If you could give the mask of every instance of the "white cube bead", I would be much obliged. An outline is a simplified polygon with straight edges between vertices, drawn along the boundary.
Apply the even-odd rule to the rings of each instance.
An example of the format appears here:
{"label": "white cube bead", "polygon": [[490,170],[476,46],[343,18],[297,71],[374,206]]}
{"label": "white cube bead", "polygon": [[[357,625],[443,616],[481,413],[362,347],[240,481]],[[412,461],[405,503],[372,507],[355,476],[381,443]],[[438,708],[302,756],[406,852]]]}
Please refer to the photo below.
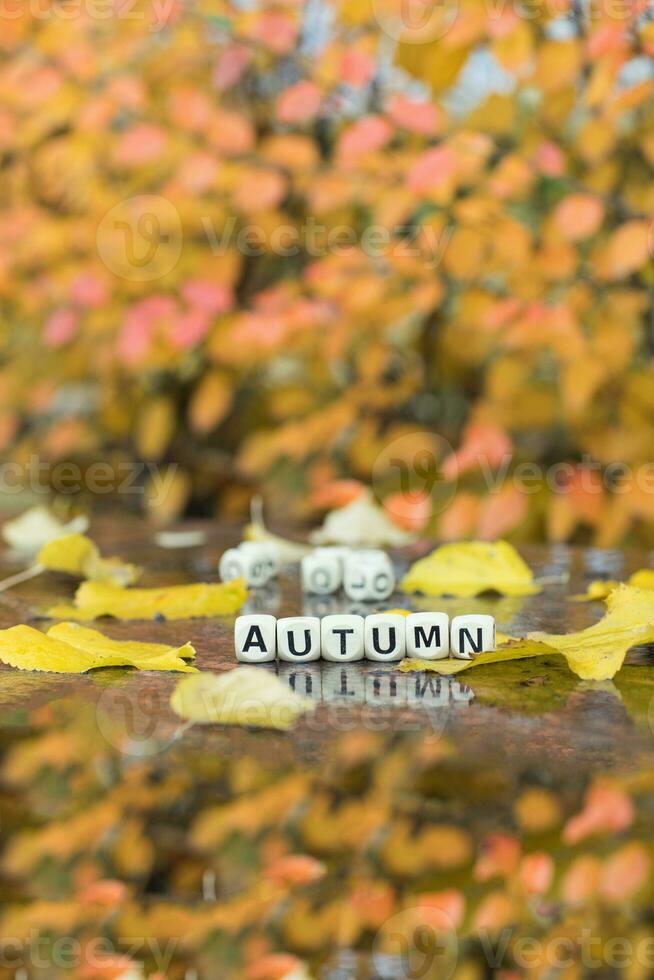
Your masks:
{"label": "white cube bead", "polygon": [[335,593],[340,587],[342,583],[342,561],[338,555],[324,551],[316,550],[308,555],[304,556],[301,563],[301,577],[303,592],[321,595],[329,595]]}
{"label": "white cube bead", "polygon": [[364,628],[365,659],[381,662],[389,662],[398,661],[404,658],[405,652],[406,621],[404,615],[393,613],[382,613],[366,616]]}
{"label": "white cube bead", "polygon": [[274,578],[279,574],[280,564],[277,550],[274,545],[267,542],[255,542],[245,541],[238,546],[238,550],[257,556],[266,563],[268,574],[268,579]]}
{"label": "white cube bead", "polygon": [[277,620],[277,652],[280,660],[296,663],[301,663],[320,659],[320,620],[316,617],[287,617]]}
{"label": "white cube bead", "polygon": [[495,648],[495,622],[494,617],[487,615],[463,615],[452,618],[450,632],[450,646],[452,654],[455,658],[470,660],[481,653]]}
{"label": "white cube bead", "polygon": [[406,648],[407,656],[429,660],[444,659],[448,657],[450,648],[450,630],[449,617],[446,613],[432,612],[411,613],[406,619]]}
{"label": "white cube bead", "polygon": [[236,620],[234,632],[236,659],[241,662],[248,663],[261,663],[276,660],[276,632],[277,622],[275,616],[263,614],[240,615]]}
{"label": "white cube bead", "polygon": [[343,587],[347,597],[355,601],[380,601],[388,598],[392,593],[395,586],[395,578],[392,565],[387,556],[380,558],[373,558],[359,557],[355,552],[345,559]]}
{"label": "white cube bead", "polygon": [[231,581],[237,578],[244,578],[248,586],[257,587],[265,585],[269,578],[269,566],[264,555],[260,552],[254,552],[249,549],[238,548],[225,551],[221,557],[219,564],[219,573],[223,582]]}
{"label": "white cube bead", "polygon": [[364,618],[356,615],[340,615],[336,614],[325,616],[321,621],[321,650],[323,659],[335,662],[348,662],[362,660],[364,656]]}

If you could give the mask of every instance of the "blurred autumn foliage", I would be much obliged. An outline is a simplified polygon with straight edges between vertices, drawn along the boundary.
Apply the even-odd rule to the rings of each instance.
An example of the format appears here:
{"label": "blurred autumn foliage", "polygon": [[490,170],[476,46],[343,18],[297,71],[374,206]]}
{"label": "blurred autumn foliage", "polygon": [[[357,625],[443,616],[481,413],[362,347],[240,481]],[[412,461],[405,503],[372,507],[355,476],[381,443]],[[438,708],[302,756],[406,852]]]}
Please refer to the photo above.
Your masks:
{"label": "blurred autumn foliage", "polygon": [[[372,977],[468,980],[545,980],[555,975],[577,980],[603,976],[649,980],[654,959],[651,815],[654,793],[649,756],[632,772],[581,779],[576,766],[523,765],[508,773],[478,749],[470,759],[430,732],[358,730],[327,737],[323,762],[310,764],[296,756],[303,739],[241,732],[237,751],[229,734],[217,727],[205,741],[170,739],[160,701],[149,734],[130,732],[136,702],[123,684],[99,683],[100,709],[79,698],[50,697],[50,703],[30,710],[15,708],[35,687],[15,677],[3,690],[7,708],[0,755],[0,786],[5,844],[0,859],[0,977],[96,980],[178,980],[219,976],[225,980],[336,980]],[[570,711],[583,711],[584,693],[566,690]],[[115,709],[98,724],[104,697]],[[550,783],[553,770],[567,778],[555,790]],[[640,681],[632,686],[647,707]]]}
{"label": "blurred autumn foliage", "polygon": [[76,3],[3,0],[0,37],[0,147],[2,152],[0,290],[3,325],[0,438],[5,455],[26,466],[34,455],[49,464],[144,461],[175,472],[159,518],[190,510],[242,514],[253,491],[262,487],[278,511],[301,516],[354,480],[369,483],[396,515],[447,538],[471,535],[592,539],[597,544],[654,539],[654,343],[651,215],[654,211],[654,20],[647,0],[604,2],[455,0],[425,5],[424,0],[284,0],[246,4],[201,0],[80,0]]}

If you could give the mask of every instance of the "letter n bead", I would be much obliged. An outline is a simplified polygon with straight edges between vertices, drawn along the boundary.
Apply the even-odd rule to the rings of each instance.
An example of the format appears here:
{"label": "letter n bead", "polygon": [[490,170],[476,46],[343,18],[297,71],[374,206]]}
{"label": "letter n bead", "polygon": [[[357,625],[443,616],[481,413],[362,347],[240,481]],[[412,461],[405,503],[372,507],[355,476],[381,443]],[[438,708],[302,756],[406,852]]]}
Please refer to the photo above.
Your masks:
{"label": "letter n bead", "polygon": [[301,663],[320,659],[321,650],[320,637],[320,621],[318,617],[284,617],[277,620],[277,653],[280,660],[296,663]]}
{"label": "letter n bead", "polygon": [[322,656],[325,660],[335,662],[350,662],[364,659],[364,620],[361,615],[335,614],[322,617],[321,625]]}
{"label": "letter n bead", "polygon": [[406,648],[407,656],[430,660],[444,659],[448,657],[450,649],[450,628],[449,617],[446,613],[434,612],[411,613],[406,619]]}
{"label": "letter n bead", "polygon": [[234,632],[236,657],[238,661],[246,663],[262,663],[276,660],[276,632],[277,622],[275,616],[263,614],[242,615],[236,619]]}
{"label": "letter n bead", "polygon": [[400,614],[392,613],[382,613],[367,616],[365,619],[364,632],[365,659],[380,662],[390,662],[402,660],[405,655],[406,617]]}
{"label": "letter n bead", "polygon": [[454,617],[451,622],[450,642],[452,655],[459,659],[470,660],[483,652],[495,649],[495,622],[494,617],[487,615],[476,615],[472,614]]}

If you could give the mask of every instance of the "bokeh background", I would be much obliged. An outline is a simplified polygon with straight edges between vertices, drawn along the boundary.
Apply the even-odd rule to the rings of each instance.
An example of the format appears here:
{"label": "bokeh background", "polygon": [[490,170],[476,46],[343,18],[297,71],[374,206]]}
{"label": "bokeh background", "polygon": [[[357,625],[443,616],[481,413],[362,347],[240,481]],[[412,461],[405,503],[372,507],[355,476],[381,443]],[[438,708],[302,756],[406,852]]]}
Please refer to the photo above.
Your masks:
{"label": "bokeh background", "polygon": [[[253,494],[262,492],[274,516],[305,520],[370,486],[397,522],[442,536],[654,543],[654,315],[653,310],[654,12],[647,0],[534,0],[523,5],[507,0],[323,0],[226,3],[210,0],[2,0],[0,42],[0,246],[2,503],[12,504],[38,482],[64,497],[147,510],[160,522],[185,514],[243,516]],[[106,467],[102,492],[83,477],[98,462]]]}

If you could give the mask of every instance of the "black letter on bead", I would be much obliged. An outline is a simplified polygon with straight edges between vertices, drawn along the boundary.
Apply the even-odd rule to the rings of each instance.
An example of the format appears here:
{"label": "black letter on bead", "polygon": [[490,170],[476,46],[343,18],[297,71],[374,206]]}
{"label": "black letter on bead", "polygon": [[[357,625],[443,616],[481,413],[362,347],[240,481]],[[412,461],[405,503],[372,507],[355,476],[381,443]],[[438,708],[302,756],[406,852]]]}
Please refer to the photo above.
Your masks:
{"label": "black letter on bead", "polygon": [[372,638],[375,651],[380,655],[385,655],[390,654],[396,649],[396,631],[394,626],[390,626],[388,633],[390,646],[386,649],[381,649],[379,638],[380,631],[378,627],[373,627],[372,632]]}
{"label": "black letter on bead", "polygon": [[461,653],[466,652],[466,641],[469,646],[470,651],[477,654],[482,652],[483,644],[483,637],[482,630],[479,626],[476,630],[477,636],[476,644],[473,638],[471,632],[468,628],[462,628],[460,632],[459,648]]}
{"label": "black letter on bead", "polygon": [[346,634],[353,634],[354,630],[351,628],[347,629],[341,628],[339,629],[333,629],[334,634],[340,635],[340,656],[347,656],[347,649]]}
{"label": "black letter on bead", "polygon": [[267,652],[262,633],[260,627],[254,623],[249,630],[243,646],[243,652],[246,653],[253,647],[258,647],[263,653]]}
{"label": "black letter on bead", "polygon": [[296,650],[293,631],[289,631],[288,638],[289,652],[295,656],[303,656],[309,653],[311,648],[311,635],[310,630],[306,629],[304,632],[305,641],[305,649],[301,651]]}
{"label": "black letter on bead", "polygon": [[441,637],[440,626],[435,625],[430,628],[429,635],[427,635],[426,630],[421,626],[414,627],[415,644],[418,648],[421,642],[426,647],[430,647],[433,642],[435,646],[441,646]]}

